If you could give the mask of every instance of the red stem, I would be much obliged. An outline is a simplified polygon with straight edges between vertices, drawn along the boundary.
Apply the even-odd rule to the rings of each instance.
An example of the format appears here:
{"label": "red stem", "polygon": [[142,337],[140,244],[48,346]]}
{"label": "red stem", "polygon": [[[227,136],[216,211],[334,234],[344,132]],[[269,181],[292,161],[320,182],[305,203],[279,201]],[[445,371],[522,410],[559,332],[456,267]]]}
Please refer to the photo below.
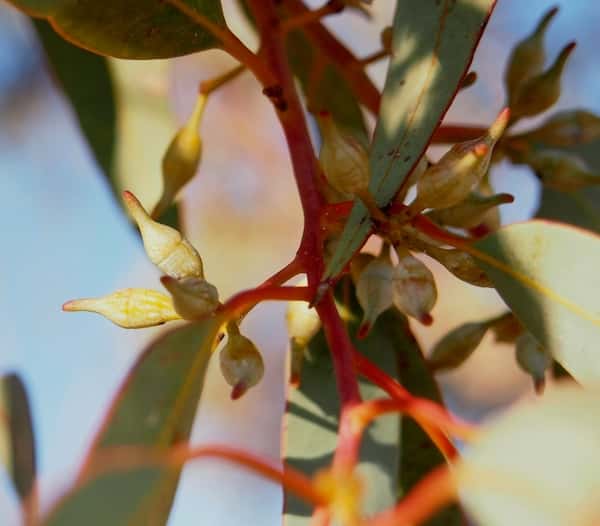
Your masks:
{"label": "red stem", "polygon": [[258,303],[264,301],[272,300],[291,301],[310,301],[312,294],[311,290],[307,287],[271,286],[264,286],[243,291],[233,296],[220,308],[220,312],[226,313],[227,317],[233,318],[242,314],[250,307],[252,307]]}
{"label": "red stem", "polygon": [[487,129],[481,127],[465,125],[441,125],[434,133],[430,142],[436,144],[441,144],[461,142],[472,140],[481,137],[486,134]]}

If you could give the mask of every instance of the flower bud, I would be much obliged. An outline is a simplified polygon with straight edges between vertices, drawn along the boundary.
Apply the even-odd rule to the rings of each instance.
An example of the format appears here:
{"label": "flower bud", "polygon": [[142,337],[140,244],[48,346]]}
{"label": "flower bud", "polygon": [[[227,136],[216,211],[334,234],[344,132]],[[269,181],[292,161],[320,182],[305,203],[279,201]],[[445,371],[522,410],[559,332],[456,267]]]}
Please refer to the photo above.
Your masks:
{"label": "flower bud", "polygon": [[461,280],[476,286],[492,288],[493,284],[482,269],[478,266],[475,259],[469,254],[457,249],[444,249],[430,245],[423,248],[430,257],[435,259],[454,275]]}
{"label": "flower bud", "polygon": [[559,99],[561,91],[561,78],[564,67],[568,59],[576,44],[572,42],[563,49],[551,67],[544,72],[529,79],[522,87],[515,97],[511,104],[511,111],[513,116],[513,120],[523,117],[532,116],[541,113],[549,108]]}
{"label": "flower bud", "polygon": [[560,151],[547,150],[539,152],[527,157],[526,160],[544,185],[562,192],[568,192],[578,190],[585,187],[600,184],[600,175],[590,172],[585,162],[580,158],[575,155]]}
{"label": "flower bud", "polygon": [[196,173],[201,159],[202,149],[202,141],[198,130],[203,113],[207,98],[205,94],[199,94],[195,107],[187,122],[176,134],[172,140],[163,158],[162,163],[163,191],[160,199],[152,213],[153,218],[158,219],[167,209],[171,205],[180,189],[190,181]]}
{"label": "flower bud", "polygon": [[183,319],[190,320],[200,319],[213,313],[219,305],[218,291],[216,287],[205,280],[201,278],[191,277],[178,280],[169,276],[162,276],[161,281],[167,290],[171,293],[175,310]]}
{"label": "flower bud", "polygon": [[369,253],[362,252],[355,255],[352,259],[350,263],[350,273],[352,280],[355,285],[359,282],[360,276],[368,264],[377,258],[373,254]]}
{"label": "flower bud", "polygon": [[486,134],[481,138],[454,145],[438,162],[427,169],[417,181],[417,197],[409,207],[411,216],[427,208],[448,208],[463,201],[486,174],[489,167],[493,147],[503,134],[509,118],[509,111],[506,109],[501,112]]}
{"label": "flower bud", "polygon": [[544,37],[552,18],[556,15],[558,8],[554,7],[547,12],[540,21],[532,34],[517,44],[514,48],[510,56],[505,74],[505,82],[509,100],[513,100],[525,81],[533,76],[541,72],[545,62]]}
{"label": "flower bud", "polygon": [[[488,209],[487,211],[482,217],[480,225],[484,227],[487,232],[495,232],[501,225],[501,219],[499,206]],[[483,179],[477,188],[479,194],[485,197],[489,197],[495,195],[494,190],[489,180],[489,172],[488,176],[483,178]]]}
{"label": "flower bud", "polygon": [[437,301],[437,289],[433,275],[424,263],[410,254],[406,249],[397,250],[399,262],[393,269],[392,280],[392,294],[393,302],[397,309],[405,314],[414,318],[426,325],[430,325],[433,321],[430,312]]}
{"label": "flower bud", "polygon": [[166,274],[174,278],[179,279],[186,277],[195,277],[204,278],[202,261],[198,253],[190,243],[175,229],[152,220],[135,196],[127,191],[123,193],[126,206],[130,214],[139,227],[146,253],[151,261]]}
{"label": "flower bud", "polygon": [[476,350],[486,333],[489,327],[488,322],[471,322],[459,326],[448,333],[435,345],[428,361],[430,368],[435,371],[457,368]]}
{"label": "flower bud", "polygon": [[364,146],[352,136],[341,131],[335,123],[331,115],[327,112],[321,112],[318,117],[322,138],[322,143],[320,153],[320,163],[325,176],[329,184],[340,193],[351,196],[361,195],[368,192],[368,187],[370,176],[369,156]]}
{"label": "flower bud", "polygon": [[546,372],[552,365],[552,358],[548,352],[543,349],[532,334],[526,331],[517,339],[515,351],[516,360],[521,369],[532,377],[535,389],[539,395],[543,392],[545,385],[545,376]]}
{"label": "flower bud", "polygon": [[319,316],[314,308],[310,308],[306,302],[289,302],[286,314],[286,321],[288,333],[290,340],[291,362],[291,383],[299,386],[302,365],[303,363],[305,350],[309,343],[319,330],[321,326],[321,322]]}
{"label": "flower bud", "polygon": [[264,365],[262,357],[260,353],[252,341],[240,334],[236,326],[235,330],[230,322],[228,329],[228,341],[220,353],[220,369],[227,383],[232,387],[231,396],[233,400],[240,398],[248,389],[259,383],[263,376],[264,372]]}
{"label": "flower bud", "polygon": [[69,301],[62,306],[63,310],[69,312],[84,311],[98,313],[114,323],[124,328],[142,328],[160,325],[169,321],[181,319],[175,310],[170,296],[152,290],[131,288],[118,290],[110,295],[98,298],[88,298]]}
{"label": "flower bud", "polygon": [[511,203],[515,200],[512,195],[505,193],[488,196],[483,196],[479,194],[471,192],[464,201],[449,208],[436,210],[431,211],[428,215],[432,220],[441,225],[443,225],[466,229],[475,227],[482,223],[488,211],[502,204]]}
{"label": "flower bud", "polygon": [[363,319],[358,332],[358,338],[366,337],[379,315],[392,306],[392,287],[393,267],[389,258],[389,254],[382,250],[382,254],[368,263],[360,274],[356,287],[356,295],[359,303],[363,310]]}
{"label": "flower bud", "polygon": [[574,146],[591,142],[600,138],[600,117],[592,113],[585,110],[571,110],[557,113],[546,121],[538,128],[520,135],[515,136],[513,140],[524,140],[528,142],[536,142],[543,143],[544,146],[559,147],[563,147]]}

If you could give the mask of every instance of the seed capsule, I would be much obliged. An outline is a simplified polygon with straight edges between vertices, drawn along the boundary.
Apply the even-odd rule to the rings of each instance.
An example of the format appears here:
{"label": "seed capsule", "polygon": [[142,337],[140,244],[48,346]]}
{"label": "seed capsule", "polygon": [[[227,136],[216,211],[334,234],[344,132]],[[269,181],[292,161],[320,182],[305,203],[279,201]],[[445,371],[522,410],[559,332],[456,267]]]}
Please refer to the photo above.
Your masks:
{"label": "seed capsule", "polygon": [[527,157],[526,160],[545,186],[564,192],[574,191],[586,187],[600,184],[600,175],[590,172],[585,162],[580,158],[574,155],[561,151],[552,151],[548,150],[537,153]]}
{"label": "seed capsule", "polygon": [[409,215],[414,215],[427,208],[441,209],[453,206],[464,200],[475,186],[481,181],[488,169],[493,148],[502,135],[508,122],[510,112],[506,108],[498,116],[496,120],[489,129],[487,134],[478,139],[454,145],[438,162],[427,169],[420,177],[417,182],[417,197],[409,207]]}
{"label": "seed capsule", "polygon": [[203,113],[207,98],[205,94],[199,94],[195,107],[187,122],[176,134],[172,140],[162,160],[163,191],[160,199],[152,213],[153,218],[158,219],[167,209],[171,205],[180,189],[191,180],[196,173],[201,159],[202,151],[202,141],[198,130]]}
{"label": "seed capsule", "polygon": [[228,341],[220,353],[220,368],[223,375],[228,384],[232,387],[231,398],[235,400],[241,397],[250,388],[259,383],[263,376],[264,372],[264,365],[262,357],[257,348],[252,341],[240,334],[236,327],[234,330],[231,323],[228,327]]}
{"label": "seed capsule", "polygon": [[69,301],[62,306],[63,310],[69,312],[84,311],[98,313],[114,323],[124,328],[142,328],[160,325],[169,321],[182,319],[175,310],[170,296],[152,290],[131,288],[126,288],[100,298],[88,298]]}
{"label": "seed capsule", "polygon": [[492,288],[493,284],[482,269],[478,266],[475,259],[469,254],[457,249],[444,249],[431,245],[422,247],[428,255],[435,259],[445,267],[451,273],[461,280],[476,286]]}
{"label": "seed capsule", "polygon": [[552,365],[552,358],[529,332],[525,332],[517,339],[515,353],[516,360],[521,369],[532,377],[535,389],[539,395],[543,392],[545,385],[545,376],[546,372]]}
{"label": "seed capsule", "polygon": [[123,194],[126,207],[139,228],[147,255],[152,262],[167,275],[177,279],[188,277],[195,277],[204,278],[202,261],[198,253],[190,243],[175,229],[152,220],[135,196],[127,191]]}
{"label": "seed capsule", "polygon": [[583,110],[573,110],[560,112],[556,114],[543,123],[540,127],[531,131],[514,137],[514,140],[523,140],[529,142],[536,142],[543,143],[544,146],[557,147],[565,147],[588,143],[600,138],[600,117],[590,112]]}
{"label": "seed capsule", "polygon": [[392,306],[392,289],[393,267],[389,258],[389,253],[382,251],[381,255],[366,265],[364,269],[360,274],[356,287],[356,293],[358,301],[363,310],[363,319],[358,334],[359,338],[366,337],[379,315]]}
{"label": "seed capsule", "polygon": [[481,224],[489,211],[502,204],[511,203],[515,200],[512,195],[504,193],[488,196],[483,196],[479,194],[471,192],[464,201],[452,207],[432,211],[428,214],[430,218],[438,224],[461,228],[473,228]]}
{"label": "seed capsule", "polygon": [[534,75],[539,74],[542,70],[545,61],[544,38],[546,32],[551,21],[558,11],[558,7],[554,7],[547,12],[540,21],[532,34],[517,44],[514,48],[508,61],[508,65],[505,75],[505,82],[509,99],[512,101],[525,81]]}
{"label": "seed capsule", "polygon": [[428,360],[429,365],[432,370],[437,371],[451,369],[455,368],[462,364],[477,348],[485,335],[489,327],[488,322],[475,323],[477,322],[462,324],[448,333],[436,344]]}
{"label": "seed capsule", "polygon": [[559,99],[561,91],[561,79],[562,73],[568,59],[576,45],[573,41],[563,49],[552,66],[544,72],[529,79],[523,86],[515,97],[511,105],[511,109],[514,120],[524,117],[536,115],[548,109]]}
{"label": "seed capsule", "polygon": [[321,326],[321,322],[319,316],[314,308],[309,308],[307,302],[289,302],[286,314],[286,321],[288,333],[290,340],[291,362],[291,383],[294,385],[299,385],[305,350],[309,343],[319,330]]}
{"label": "seed capsule", "polygon": [[167,290],[171,293],[175,310],[183,319],[190,320],[200,319],[213,313],[219,305],[218,291],[216,287],[205,280],[201,278],[191,277],[178,280],[169,276],[162,276],[161,281]]}
{"label": "seed capsule", "polygon": [[405,249],[397,249],[399,261],[397,265],[393,267],[392,282],[392,299],[396,308],[405,314],[414,318],[426,325],[430,325],[433,321],[430,312],[433,308],[437,299],[437,289],[433,275],[426,265],[412,255]]}

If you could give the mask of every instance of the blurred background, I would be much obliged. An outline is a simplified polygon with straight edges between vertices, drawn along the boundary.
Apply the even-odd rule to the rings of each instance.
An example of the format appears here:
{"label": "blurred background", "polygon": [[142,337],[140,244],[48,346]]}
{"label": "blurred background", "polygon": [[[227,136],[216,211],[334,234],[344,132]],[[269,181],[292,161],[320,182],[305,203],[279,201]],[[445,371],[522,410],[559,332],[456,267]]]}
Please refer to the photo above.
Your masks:
{"label": "blurred background", "polygon": [[[6,3],[0,0],[0,195],[5,217],[1,230],[0,285],[0,371],[17,370],[24,378],[32,400],[38,448],[42,502],[46,508],[68,485],[114,393],[138,353],[161,330],[125,331],[94,315],[61,313],[61,306],[67,299],[104,294],[123,287],[160,288],[158,271],[145,258],[136,234],[123,214],[81,137],[72,111],[46,71],[43,53],[27,20]],[[245,74],[210,98],[203,123],[204,157],[199,174],[181,194],[187,235],[203,255],[208,279],[219,287],[223,299],[241,289],[255,285],[293,257],[301,232],[301,212],[282,135],[271,108],[251,76]],[[119,129],[122,140],[118,154],[120,184],[136,193],[148,208],[158,199],[160,188],[160,159],[174,131],[191,110],[198,82],[228,69],[234,64],[223,52],[213,51],[169,61],[112,62],[120,102]],[[263,383],[234,404],[229,399],[229,389],[212,363],[193,436],[194,443],[217,441],[243,447],[275,461],[279,461],[281,416],[284,408],[286,338],[282,305],[271,303],[254,310],[244,328],[264,352],[267,368]],[[279,488],[239,469],[204,459],[186,468],[169,525],[280,525],[282,498]],[[471,67],[480,75],[475,86],[461,93],[447,115],[447,121],[487,125],[504,103],[502,76],[507,56],[515,42],[530,32],[543,12],[556,3],[543,0],[500,0]],[[446,401],[461,416],[479,420],[532,392],[530,379],[516,368],[511,346],[498,346],[487,340],[459,371],[441,375]],[[600,4],[592,0],[571,0],[560,3],[561,10],[547,33],[548,56],[553,57],[568,40],[577,39],[578,47],[566,70],[559,108],[586,108],[600,113],[600,70],[595,59]],[[447,330],[464,321],[479,320],[504,310],[496,293],[467,286],[430,261],[437,274],[440,297],[434,315],[436,322],[430,329],[415,328],[426,350]],[[496,191],[514,193],[516,203],[502,207],[503,223],[527,219],[535,212],[540,188],[528,169],[499,164],[491,177]],[[391,20],[394,2],[375,0],[373,23],[353,14],[330,18],[328,23],[359,56],[377,50],[380,28]],[[18,510],[3,472],[0,476],[0,515],[6,525],[18,524]],[[231,27],[249,43],[253,42],[231,1],[223,1]],[[385,62],[368,69],[379,86],[383,85]]]}

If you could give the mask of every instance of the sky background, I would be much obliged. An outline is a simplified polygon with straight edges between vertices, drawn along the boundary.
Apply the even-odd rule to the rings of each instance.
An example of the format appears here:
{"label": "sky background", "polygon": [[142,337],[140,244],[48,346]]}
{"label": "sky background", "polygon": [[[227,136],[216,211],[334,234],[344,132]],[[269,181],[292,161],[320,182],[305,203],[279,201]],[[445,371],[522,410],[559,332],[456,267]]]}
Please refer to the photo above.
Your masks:
{"label": "sky background", "polygon": [[[127,332],[94,315],[61,313],[60,306],[70,298],[99,295],[128,286],[160,289],[159,274],[145,258],[135,232],[127,223],[80,137],[71,110],[44,70],[44,59],[25,19],[0,0],[0,201],[3,213],[0,260],[0,371],[17,370],[24,378],[32,401],[39,458],[42,503],[47,507],[68,485],[111,398],[138,352],[161,329]],[[205,261],[208,278],[219,286],[222,297],[256,284],[292,257],[300,235],[300,211],[281,134],[271,110],[248,74],[211,99],[203,125],[206,155],[199,175],[185,191],[186,228]],[[232,63],[218,51],[168,62],[128,63],[115,66],[125,102],[130,101],[120,125],[128,138],[119,155],[128,186],[150,206],[156,197],[160,155],[176,125],[189,111],[197,82],[227,68]],[[263,383],[234,404],[214,363],[211,367],[193,436],[194,443],[219,441],[241,446],[277,462],[280,450],[280,420],[284,405],[284,360],[286,344],[282,305],[269,304],[253,312],[244,328],[265,354],[267,369]],[[205,460],[186,468],[169,526],[254,524],[268,526],[280,524],[281,490],[236,468]],[[500,0],[472,65],[481,77],[477,85],[460,95],[447,120],[489,124],[503,103],[502,74],[506,58],[514,42],[529,32],[552,1]],[[548,55],[553,58],[564,44],[576,37],[579,45],[566,70],[563,93],[558,108],[586,107],[600,113],[600,68],[596,67],[600,5],[595,0],[565,0],[547,35]],[[449,403],[464,415],[478,417],[530,392],[529,381],[517,371],[509,352],[502,356],[488,344],[460,371],[443,377]],[[473,316],[480,318],[503,308],[491,292],[470,288],[458,310],[452,300],[462,288],[446,276],[444,295],[434,313],[442,322],[419,337],[426,348],[449,327]],[[536,205],[537,183],[526,170],[500,165],[492,177],[496,189],[517,194],[516,204],[504,207],[504,221],[526,220]],[[376,47],[378,29],[351,15],[331,23],[350,46],[369,52]],[[0,515],[6,525],[18,524],[18,512],[3,472],[0,476]],[[375,10],[383,20],[391,10],[391,1],[375,0]],[[383,63],[370,70],[381,84],[385,67]],[[238,27],[233,11],[228,9],[234,29]]]}

